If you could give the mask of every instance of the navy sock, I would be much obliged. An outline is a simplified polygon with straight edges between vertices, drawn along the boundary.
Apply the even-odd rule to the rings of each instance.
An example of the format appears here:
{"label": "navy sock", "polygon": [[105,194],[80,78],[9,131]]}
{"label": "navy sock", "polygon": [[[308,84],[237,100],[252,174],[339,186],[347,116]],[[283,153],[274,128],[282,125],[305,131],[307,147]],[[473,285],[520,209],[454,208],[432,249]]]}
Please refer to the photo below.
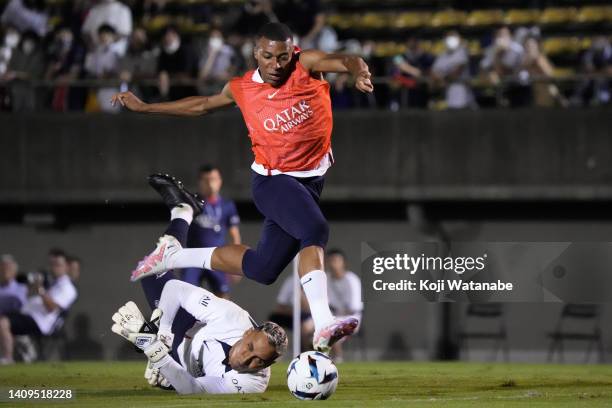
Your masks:
{"label": "navy sock", "polygon": [[166,235],[170,235],[176,238],[184,248],[186,246],[189,228],[189,224],[184,220],[180,218],[176,218],[170,222],[170,224],[166,230],[164,234]]}

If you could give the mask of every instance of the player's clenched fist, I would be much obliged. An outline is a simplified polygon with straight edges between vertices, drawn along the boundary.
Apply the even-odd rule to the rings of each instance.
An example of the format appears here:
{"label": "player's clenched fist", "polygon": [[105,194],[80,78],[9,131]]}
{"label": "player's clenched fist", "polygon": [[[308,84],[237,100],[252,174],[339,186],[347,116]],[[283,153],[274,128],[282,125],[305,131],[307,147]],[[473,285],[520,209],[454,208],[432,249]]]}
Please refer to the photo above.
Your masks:
{"label": "player's clenched fist", "polygon": [[355,84],[356,88],[362,92],[366,92],[368,93],[372,93],[374,88],[370,78],[371,78],[371,73],[368,71],[362,71],[357,75]]}
{"label": "player's clenched fist", "polygon": [[123,92],[115,94],[111,99],[111,103],[114,107],[118,103],[124,107],[130,110],[138,112],[143,111],[146,104],[131,92],[127,91],[128,92]]}

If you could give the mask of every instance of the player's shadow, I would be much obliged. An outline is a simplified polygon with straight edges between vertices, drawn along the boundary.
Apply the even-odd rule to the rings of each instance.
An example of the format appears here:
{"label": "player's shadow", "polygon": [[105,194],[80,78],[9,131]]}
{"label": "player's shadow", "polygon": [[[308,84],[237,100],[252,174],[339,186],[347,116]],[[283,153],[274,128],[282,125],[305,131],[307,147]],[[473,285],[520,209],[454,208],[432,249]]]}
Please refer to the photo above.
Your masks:
{"label": "player's shadow", "polygon": [[63,354],[64,359],[69,360],[98,360],[103,359],[103,348],[101,344],[93,339],[90,334],[91,328],[91,322],[89,316],[81,313],[76,316],[73,322],[73,329],[74,337],[66,342],[64,347]]}
{"label": "player's shadow", "polygon": [[384,353],[381,356],[381,360],[412,360],[412,351],[410,347],[406,342],[401,332],[395,331],[390,334]]}

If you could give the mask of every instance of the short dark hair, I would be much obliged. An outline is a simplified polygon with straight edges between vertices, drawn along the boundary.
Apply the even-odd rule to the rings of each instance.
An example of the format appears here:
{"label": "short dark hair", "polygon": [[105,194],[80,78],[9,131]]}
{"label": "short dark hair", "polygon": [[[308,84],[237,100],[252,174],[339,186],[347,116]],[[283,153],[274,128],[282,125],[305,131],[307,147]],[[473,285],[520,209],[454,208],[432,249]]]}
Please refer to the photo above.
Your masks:
{"label": "short dark hair", "polygon": [[346,261],[346,254],[341,249],[337,248],[331,248],[327,250],[326,255],[327,256],[339,255],[340,256]]}
{"label": "short dark hair", "polygon": [[100,25],[97,31],[98,34],[109,33],[115,35],[117,32],[115,28],[109,24],[103,24],[101,25]]}
{"label": "short dark hair", "polygon": [[177,25],[171,24],[169,24],[165,26],[162,31],[162,36],[164,36],[169,32],[173,32],[177,34],[178,35],[180,35],[180,33]]}
{"label": "short dark hair", "polygon": [[293,38],[293,34],[287,25],[282,23],[268,23],[264,25],[258,30],[257,35],[257,39],[264,37],[270,40],[275,41],[285,41]]}
{"label": "short dark hair", "polygon": [[198,174],[209,173],[215,170],[220,171],[219,167],[213,164],[204,164],[200,166],[198,170]]}
{"label": "short dark hair", "polygon": [[63,249],[59,248],[55,247],[57,248],[51,248],[49,251],[48,255],[51,257],[62,257],[67,260],[68,260],[68,258],[67,254]]}
{"label": "short dark hair", "polygon": [[68,255],[67,258],[67,262],[71,263],[72,262],[76,262],[80,264],[82,263],[81,259],[77,256],[73,255]]}

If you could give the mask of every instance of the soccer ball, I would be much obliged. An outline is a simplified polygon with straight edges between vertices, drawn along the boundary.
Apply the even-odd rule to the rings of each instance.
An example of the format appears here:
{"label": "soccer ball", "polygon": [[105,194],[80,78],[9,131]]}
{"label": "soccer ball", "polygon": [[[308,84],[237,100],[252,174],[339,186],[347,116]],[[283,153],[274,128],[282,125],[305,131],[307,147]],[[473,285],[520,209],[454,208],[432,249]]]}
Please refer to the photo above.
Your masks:
{"label": "soccer ball", "polygon": [[332,360],[326,355],[322,353],[314,351],[310,351],[299,354],[289,365],[287,372],[287,379],[288,387],[293,396],[302,400],[315,400],[319,399],[323,400],[328,398],[335,392],[338,382],[338,371]]}

